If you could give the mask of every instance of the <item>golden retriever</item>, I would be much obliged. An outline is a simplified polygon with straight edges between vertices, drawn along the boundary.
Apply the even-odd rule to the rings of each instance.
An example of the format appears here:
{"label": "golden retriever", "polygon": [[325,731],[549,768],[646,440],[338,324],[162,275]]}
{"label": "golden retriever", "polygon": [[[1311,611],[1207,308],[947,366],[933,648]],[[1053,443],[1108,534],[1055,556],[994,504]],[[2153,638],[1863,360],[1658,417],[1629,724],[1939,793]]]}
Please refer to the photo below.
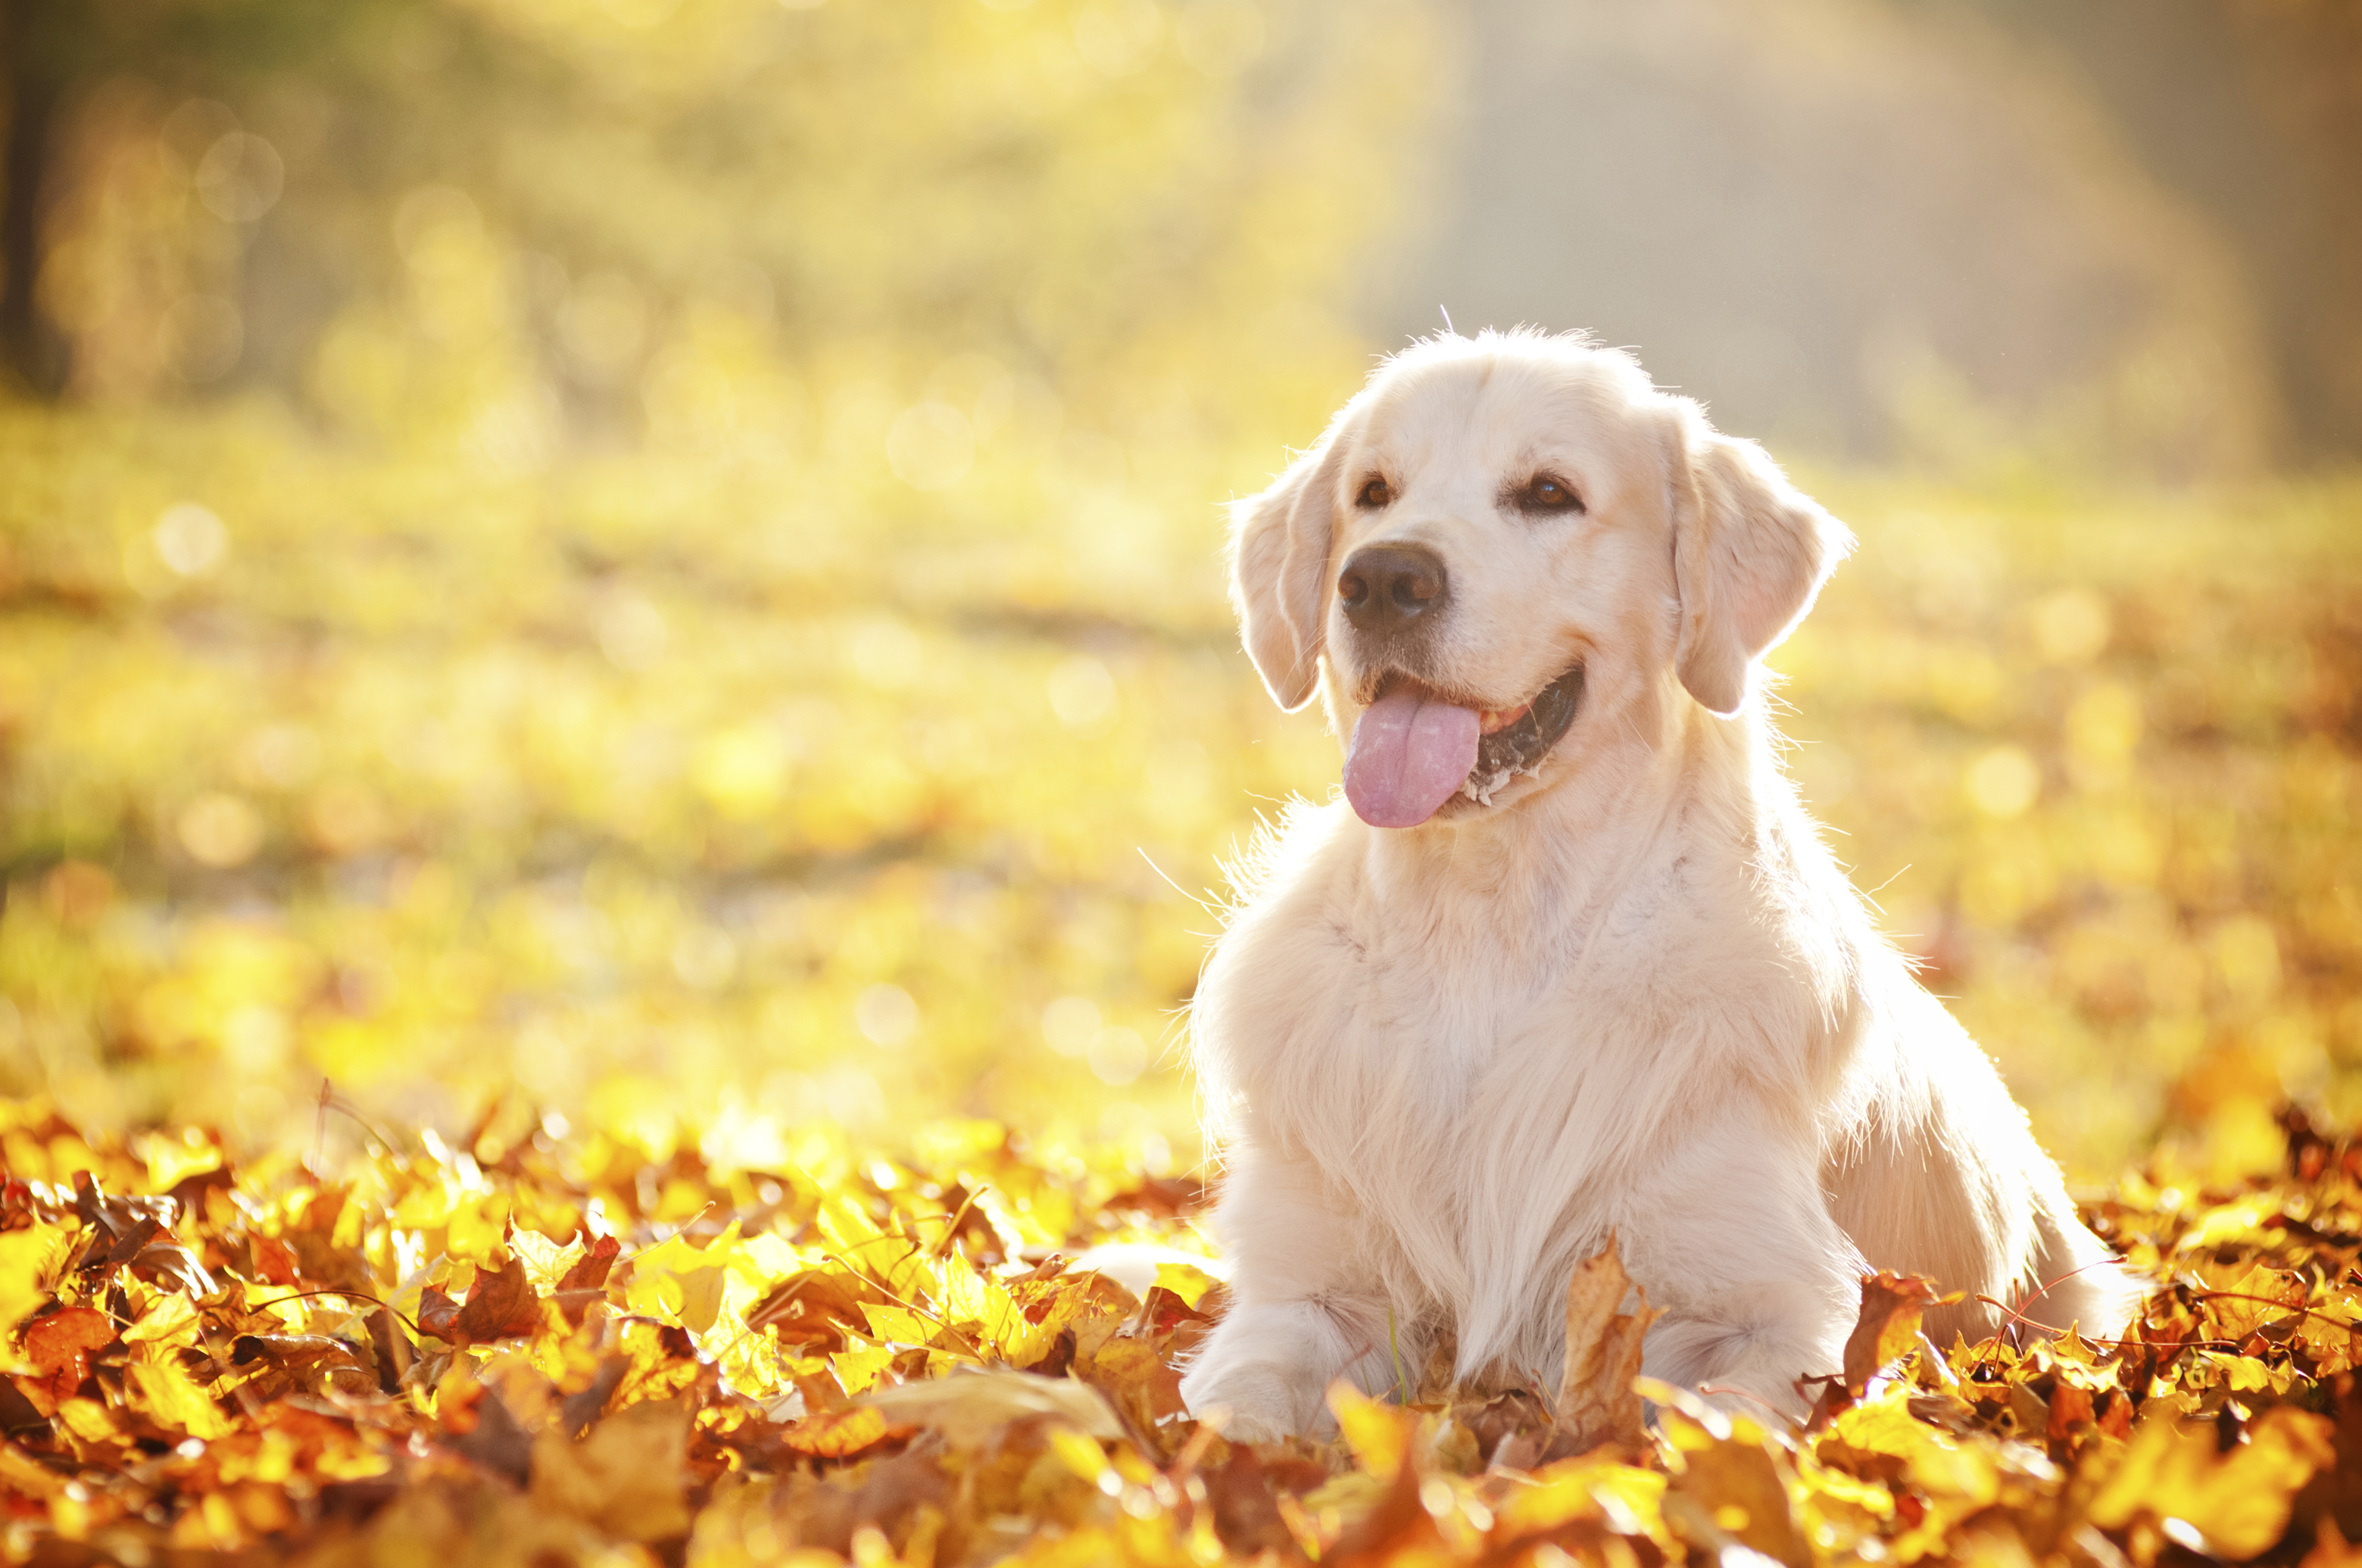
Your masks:
{"label": "golden retriever", "polygon": [[1992,1065],[1876,930],[1782,772],[1755,678],[1758,659],[1800,620],[1852,537],[1750,444],[1713,431],[1695,403],[1658,392],[1628,355],[1524,331],[1425,339],[1386,363],[1281,479],[1233,508],[1233,593],[1249,657],[1283,709],[1320,699],[1346,745],[1343,801],[1292,808],[1257,857],[1194,1002],[1193,1051],[1228,1167],[1214,1220],[1233,1265],[1233,1303],[1184,1377],[1191,1410],[1227,1408],[1234,1437],[1321,1430],[1333,1378],[1382,1395],[1448,1342],[1462,1381],[1555,1380],[1570,1268],[1616,1231],[1633,1277],[1664,1315],[1646,1339],[1647,1373],[1720,1397],[1803,1413],[1802,1378],[1838,1372],[1867,1269],[1915,1272],[1973,1295],[1929,1323],[1981,1336],[2004,1320],[1977,1295],[2016,1303],[2036,1326],[2114,1334],[2137,1305],[2136,1286],[2087,1229]]}

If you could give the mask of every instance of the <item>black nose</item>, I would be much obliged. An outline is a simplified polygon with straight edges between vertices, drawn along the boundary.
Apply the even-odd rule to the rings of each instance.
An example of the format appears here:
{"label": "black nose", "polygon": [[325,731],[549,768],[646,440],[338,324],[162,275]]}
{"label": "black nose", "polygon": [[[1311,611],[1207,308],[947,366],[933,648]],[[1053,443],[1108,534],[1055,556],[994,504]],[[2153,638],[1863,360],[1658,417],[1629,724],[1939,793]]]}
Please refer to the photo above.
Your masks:
{"label": "black nose", "polygon": [[1442,559],[1430,550],[1415,545],[1371,546],[1354,552],[1346,562],[1336,585],[1350,623],[1362,632],[1383,635],[1405,631],[1417,619],[1442,609],[1449,600],[1448,576]]}

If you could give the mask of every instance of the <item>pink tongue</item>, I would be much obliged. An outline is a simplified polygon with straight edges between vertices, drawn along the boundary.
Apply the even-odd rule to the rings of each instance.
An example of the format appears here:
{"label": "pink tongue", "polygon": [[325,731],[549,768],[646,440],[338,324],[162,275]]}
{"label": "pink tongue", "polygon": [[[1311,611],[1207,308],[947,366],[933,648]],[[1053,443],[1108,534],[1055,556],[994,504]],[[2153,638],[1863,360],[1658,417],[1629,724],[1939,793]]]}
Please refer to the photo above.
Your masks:
{"label": "pink tongue", "polygon": [[1474,764],[1480,738],[1478,714],[1473,710],[1433,701],[1399,689],[1375,701],[1360,717],[1350,744],[1344,769],[1344,790],[1358,816],[1374,827],[1406,828],[1422,823],[1464,783]]}

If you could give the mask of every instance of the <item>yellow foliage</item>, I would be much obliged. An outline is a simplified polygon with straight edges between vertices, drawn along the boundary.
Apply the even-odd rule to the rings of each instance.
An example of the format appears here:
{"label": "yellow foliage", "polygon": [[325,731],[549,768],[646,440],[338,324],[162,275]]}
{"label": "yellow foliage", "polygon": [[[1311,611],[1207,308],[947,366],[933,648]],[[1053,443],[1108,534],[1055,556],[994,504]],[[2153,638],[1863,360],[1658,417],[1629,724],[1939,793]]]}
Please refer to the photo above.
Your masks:
{"label": "yellow foliage", "polygon": [[[355,1158],[331,1180],[282,1159],[215,1163],[155,1193],[152,1140],[88,1137],[41,1105],[0,1101],[16,1149],[81,1174],[62,1185],[9,1168],[0,1240],[23,1253],[0,1480],[36,1507],[11,1520],[6,1553],[43,1562],[82,1541],[120,1556],[234,1549],[257,1561],[509,1561],[521,1550],[608,1562],[1130,1561],[1199,1564],[1312,1557],[1397,1565],[1584,1559],[1616,1565],[1749,1551],[1795,1568],[1948,1560],[2031,1564],[2061,1536],[2153,1564],[2171,1547],[2231,1559],[2342,1551],[2320,1478],[2353,1424],[2357,1291],[2342,1280],[2343,1238],[2362,1228],[2362,1145],[2288,1113],[2269,1173],[2184,1188],[2170,1158],[2128,1176],[2085,1217],[2162,1283],[2125,1340],[1991,1341],[1939,1353],[1916,1330],[1926,1281],[1871,1275],[1849,1356],[1801,1427],[1634,1375],[1638,1315],[1617,1313],[1629,1285],[1609,1250],[1571,1277],[1569,1379],[1559,1392],[1451,1388],[1448,1358],[1426,1370],[1410,1408],[1337,1385],[1333,1439],[1241,1446],[1188,1419],[1176,1370],[1228,1301],[1215,1264],[1183,1265],[1201,1194],[1142,1182],[1120,1148],[1086,1154],[973,1121],[919,1128],[895,1151],[778,1125],[732,1134],[811,1159],[760,1172],[705,1165],[703,1129],[674,1124],[650,1151],[616,1129],[520,1142],[489,1165],[429,1139]],[[452,1217],[490,1209],[596,1218],[562,1244],[521,1228],[487,1250]],[[1077,1259],[1106,1242],[1136,1251],[1191,1290],[1131,1291]],[[1047,1244],[982,1216],[986,1189],[1074,1217]],[[115,1262],[115,1241],[170,1219],[175,1240]]]}
{"label": "yellow foliage", "polygon": [[2278,1407],[2265,1412],[2226,1452],[2211,1425],[2190,1426],[2159,1413],[2136,1427],[2117,1470],[2104,1481],[2090,1505],[2090,1518],[2103,1529],[2123,1529],[2139,1518],[2180,1521],[2198,1532],[2206,1549],[2236,1562],[2257,1555],[2278,1540],[2286,1528],[2292,1498],[2320,1468],[2334,1462],[2331,1421],[2302,1411]]}

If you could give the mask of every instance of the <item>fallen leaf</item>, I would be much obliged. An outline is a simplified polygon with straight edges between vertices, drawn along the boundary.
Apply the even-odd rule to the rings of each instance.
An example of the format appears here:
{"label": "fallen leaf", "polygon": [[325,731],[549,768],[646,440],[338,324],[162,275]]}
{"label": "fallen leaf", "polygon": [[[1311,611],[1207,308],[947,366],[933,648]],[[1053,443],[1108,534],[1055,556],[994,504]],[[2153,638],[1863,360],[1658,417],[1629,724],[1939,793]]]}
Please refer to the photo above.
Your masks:
{"label": "fallen leaf", "polygon": [[800,1422],[781,1440],[794,1452],[824,1458],[843,1458],[861,1452],[894,1436],[906,1435],[915,1428],[890,1424],[882,1410],[870,1404],[822,1414]]}
{"label": "fallen leaf", "polygon": [[469,1430],[446,1440],[447,1446],[523,1487],[530,1481],[534,1441],[495,1389],[483,1388],[472,1406],[474,1424]]}
{"label": "fallen leaf", "polygon": [[2258,1555],[2278,1540],[2287,1525],[2295,1496],[2319,1469],[2335,1461],[2332,1422],[2317,1415],[2279,1406],[2266,1410],[2246,1426],[2245,1441],[2223,1451],[2212,1424],[2183,1424],[2160,1408],[2136,1426],[2120,1463],[2090,1502],[2090,1518],[2103,1529],[2122,1529],[2140,1518],[2180,1519],[2203,1536],[2207,1549],[2236,1562]]}
{"label": "fallen leaf", "polygon": [[937,1380],[879,1389],[865,1396],[862,1402],[897,1422],[938,1430],[955,1448],[977,1448],[1011,1422],[1032,1416],[1054,1416],[1091,1437],[1112,1440],[1125,1436],[1123,1425],[1100,1392],[1083,1383],[1010,1371],[981,1370],[957,1373]]}
{"label": "fallen leaf", "polygon": [[377,1387],[376,1371],[346,1342],[326,1335],[250,1334],[238,1337],[233,1343],[230,1359],[233,1367],[265,1367],[285,1381],[275,1386],[248,1386],[248,1390],[259,1397],[276,1397],[291,1388],[360,1393]]}
{"label": "fallen leaf", "polygon": [[457,1326],[459,1306],[438,1286],[429,1285],[423,1289],[415,1320],[421,1331],[451,1343],[458,1342],[459,1333]]}
{"label": "fallen leaf", "polygon": [[2362,1568],[2362,1549],[2345,1540],[2334,1516],[2324,1516],[2317,1526],[2314,1544],[2299,1564],[2299,1568]]}
{"label": "fallen leaf", "polygon": [[595,1237],[585,1255],[569,1267],[559,1280],[554,1297],[570,1323],[579,1326],[592,1302],[605,1299],[605,1287],[608,1276],[621,1252],[621,1242],[613,1234]]}
{"label": "fallen leaf", "polygon": [[1842,1362],[1847,1390],[1860,1398],[1872,1375],[1917,1346],[1924,1309],[1940,1298],[1935,1284],[1924,1277],[1881,1271],[1862,1276],[1861,1301],[1856,1324],[1848,1340]]}
{"label": "fallen leaf", "polygon": [[686,1462],[690,1419],[687,1406],[673,1402],[635,1405],[602,1421],[579,1442],[557,1431],[546,1432],[532,1444],[531,1497],[537,1507],[576,1517],[613,1537],[640,1543],[663,1540],[687,1534],[691,1519],[685,1499],[689,1478]]}
{"label": "fallen leaf", "polygon": [[299,1282],[299,1263],[295,1253],[277,1238],[256,1234],[249,1242],[257,1278],[268,1283],[292,1287]]}
{"label": "fallen leaf", "polygon": [[[1644,1404],[1633,1385],[1641,1369],[1643,1344],[1649,1326],[1661,1314],[1648,1306],[1645,1293],[1634,1286],[1621,1263],[1616,1234],[1611,1231],[1603,1251],[1577,1264],[1570,1279],[1566,1303],[1564,1371],[1556,1407],[1557,1424],[1566,1451],[1578,1453],[1608,1444],[1632,1454],[1647,1446]],[[1628,1295],[1637,1301],[1633,1312],[1620,1310]]]}
{"label": "fallen leaf", "polygon": [[1120,1336],[1105,1341],[1082,1366],[1076,1367],[1076,1375],[1103,1393],[1143,1433],[1158,1431],[1171,1419],[1187,1413],[1179,1389],[1180,1375],[1156,1343],[1147,1339]]}
{"label": "fallen leaf", "polygon": [[1409,1454],[1415,1423],[1409,1412],[1363,1393],[1350,1383],[1341,1380],[1329,1386],[1326,1403],[1338,1421],[1341,1435],[1362,1470],[1381,1481],[1393,1482]]}
{"label": "fallen leaf", "polygon": [[600,1418],[615,1391],[620,1386],[630,1371],[631,1364],[628,1357],[611,1355],[602,1360],[591,1384],[583,1389],[567,1397],[561,1404],[561,1428],[568,1435],[579,1437]]}
{"label": "fallen leaf", "polygon": [[125,1403],[160,1428],[207,1442],[226,1435],[233,1428],[218,1404],[200,1387],[175,1353],[152,1344],[137,1345],[125,1369]]}
{"label": "fallen leaf", "polygon": [[452,1321],[456,1343],[479,1343],[506,1337],[533,1334],[542,1327],[541,1301],[532,1289],[523,1263],[513,1259],[501,1268],[480,1268],[469,1292],[468,1298]]}
{"label": "fallen leaf", "polygon": [[45,1395],[51,1408],[74,1395],[89,1376],[92,1355],[116,1341],[116,1324],[103,1313],[79,1307],[66,1308],[39,1319],[27,1328],[23,1339],[25,1353],[33,1368],[40,1397]]}
{"label": "fallen leaf", "polygon": [[0,1334],[5,1334],[47,1301],[75,1240],[76,1231],[68,1225],[36,1220],[24,1228],[0,1231]]}

